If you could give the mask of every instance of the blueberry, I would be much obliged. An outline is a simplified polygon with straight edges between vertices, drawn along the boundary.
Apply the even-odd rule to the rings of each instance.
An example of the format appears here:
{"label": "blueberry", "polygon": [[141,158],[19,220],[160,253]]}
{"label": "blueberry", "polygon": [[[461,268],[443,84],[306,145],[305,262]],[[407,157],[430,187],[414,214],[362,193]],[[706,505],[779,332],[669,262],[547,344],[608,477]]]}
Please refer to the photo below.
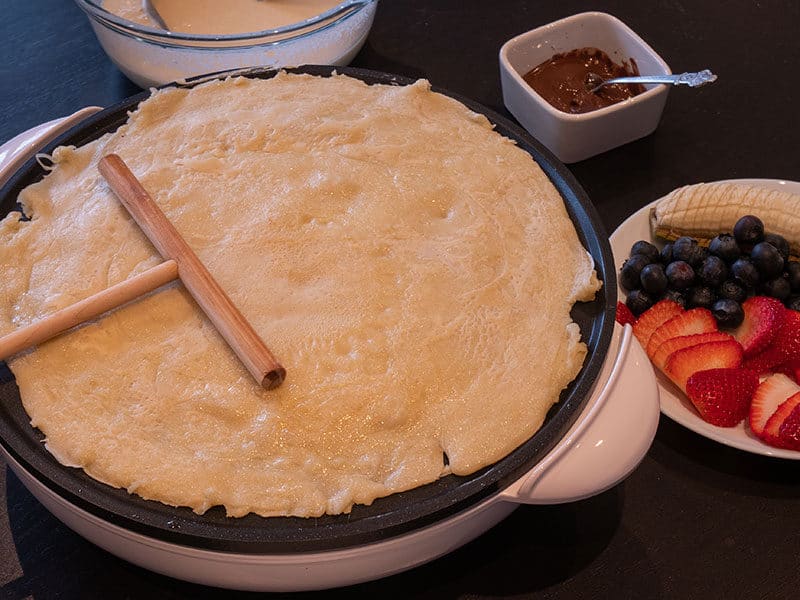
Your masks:
{"label": "blueberry", "polygon": [[668,264],[673,261],[672,253],[673,243],[666,243],[662,248],[660,252],[660,259],[663,264]]}
{"label": "blueberry", "polygon": [[717,290],[717,296],[721,299],[729,299],[740,303],[744,302],[748,295],[744,287],[742,286],[734,280],[728,279],[721,284]]}
{"label": "blueberry", "polygon": [[800,292],[800,262],[793,261],[789,261],[785,266],[786,271],[792,292]]}
{"label": "blueberry", "polygon": [[791,293],[791,288],[788,279],[782,276],[778,277],[765,282],[762,287],[762,291],[764,295],[773,297],[783,302],[788,299]]}
{"label": "blueberry", "polygon": [[800,311],[800,295],[794,295],[789,298],[786,302],[786,307],[792,310]]}
{"label": "blueberry", "polygon": [[784,260],[777,248],[768,242],[760,242],[755,245],[750,254],[751,261],[755,266],[759,273],[761,280],[767,280],[772,279],[781,274],[784,268]]}
{"label": "blueberry", "polygon": [[733,234],[737,242],[741,245],[751,245],[760,242],[764,236],[764,224],[758,217],[751,215],[747,215],[740,218],[733,227]]}
{"label": "blueberry", "polygon": [[704,286],[699,286],[692,288],[688,295],[687,302],[687,308],[695,308],[699,307],[704,308],[710,308],[716,300],[716,295],[711,288]]}
{"label": "blueberry", "polygon": [[645,266],[642,270],[640,276],[641,288],[647,292],[656,296],[661,294],[667,289],[668,281],[663,266],[658,263],[652,263]]}
{"label": "blueberry", "polygon": [[729,234],[720,234],[711,240],[709,244],[709,252],[714,255],[720,258],[727,263],[731,263],[737,259],[740,255],[741,251],[738,244],[733,236]]}
{"label": "blueberry", "polygon": [[713,255],[709,255],[703,262],[697,274],[701,282],[708,286],[717,287],[723,283],[728,278],[728,269],[726,264],[720,257]]}
{"label": "blueberry", "polygon": [[711,307],[711,311],[720,328],[736,328],[741,324],[744,318],[744,311],[739,303],[730,299],[724,298],[716,301]]}
{"label": "blueberry", "polygon": [[645,291],[637,289],[630,292],[626,300],[626,304],[633,313],[637,317],[651,307],[655,302],[654,298]]}
{"label": "blueberry", "polygon": [[697,245],[698,247],[697,240],[687,236],[682,236],[673,242],[672,251],[672,261],[682,261],[687,263],[691,263],[695,256]]}
{"label": "blueberry", "polygon": [[695,282],[695,274],[693,269],[686,261],[674,261],[666,267],[665,272],[671,287],[678,290],[688,289]]}
{"label": "blueberry", "polygon": [[788,241],[782,236],[772,233],[765,233],[764,237],[764,241],[774,246],[779,252],[785,261],[789,259],[790,250]]}
{"label": "blueberry", "polygon": [[702,264],[709,255],[708,249],[698,244],[694,248],[691,258],[689,262],[692,267],[698,270]]}
{"label": "blueberry", "polygon": [[731,265],[731,273],[738,283],[746,289],[752,289],[759,283],[759,274],[756,268],[748,258],[739,258]]}
{"label": "blueberry", "polygon": [[641,285],[640,281],[640,277],[642,269],[651,262],[645,255],[633,255],[625,261],[620,271],[620,282],[623,287],[628,290],[638,289]]}
{"label": "blueberry", "polygon": [[681,307],[686,308],[687,304],[687,299],[683,292],[675,289],[670,288],[665,291],[662,297],[662,299],[672,300],[680,305]]}
{"label": "blueberry", "polygon": [[649,258],[651,263],[659,259],[660,252],[656,246],[644,240],[638,240],[631,248],[630,255],[643,255]]}

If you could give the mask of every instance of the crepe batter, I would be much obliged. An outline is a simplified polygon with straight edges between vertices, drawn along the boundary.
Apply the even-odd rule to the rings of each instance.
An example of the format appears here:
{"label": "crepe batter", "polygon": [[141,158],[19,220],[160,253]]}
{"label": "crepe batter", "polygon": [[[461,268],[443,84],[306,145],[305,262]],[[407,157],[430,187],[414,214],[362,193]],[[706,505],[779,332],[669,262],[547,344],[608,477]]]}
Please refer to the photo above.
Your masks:
{"label": "crepe batter", "polygon": [[577,375],[587,351],[568,312],[576,301],[591,299],[599,286],[590,257],[580,243],[561,197],[531,156],[494,131],[487,119],[448,97],[431,92],[426,80],[407,86],[368,85],[346,76],[316,77],[282,73],[270,80],[239,78],[153,92],[119,130],[81,148],[63,147],[54,151],[52,172],[19,195],[28,221],[15,211],[0,222],[0,335],[156,265],[161,259],[98,174],[97,161],[108,152],[120,155],[289,372],[285,384],[273,392],[260,389],[178,282],[9,360],[27,413],[46,438],[46,447],[62,464],[80,467],[96,479],[147,498],[201,512],[221,504],[232,517],[246,514],[311,516],[349,511],[352,505],[425,484],[451,472],[464,476],[500,459],[535,433],[562,389]]}
{"label": "crepe batter", "polygon": [[[172,31],[199,34],[237,34],[276,28],[299,22],[316,16],[340,4],[340,0],[153,0],[154,6]],[[142,0],[103,0],[102,5],[108,11],[140,24],[153,27],[157,27],[142,8]]]}

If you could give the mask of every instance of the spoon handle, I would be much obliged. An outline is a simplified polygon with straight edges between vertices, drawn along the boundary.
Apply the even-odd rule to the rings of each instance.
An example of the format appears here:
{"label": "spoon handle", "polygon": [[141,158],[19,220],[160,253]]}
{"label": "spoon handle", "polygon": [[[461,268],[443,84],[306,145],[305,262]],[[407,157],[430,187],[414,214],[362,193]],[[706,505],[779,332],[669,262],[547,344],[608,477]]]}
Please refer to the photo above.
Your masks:
{"label": "spoon handle", "polygon": [[690,87],[697,87],[715,81],[718,77],[707,69],[702,71],[668,75],[640,76],[621,77],[609,79],[603,82],[602,85],[606,85],[618,83],[659,83],[677,85],[686,85]]}

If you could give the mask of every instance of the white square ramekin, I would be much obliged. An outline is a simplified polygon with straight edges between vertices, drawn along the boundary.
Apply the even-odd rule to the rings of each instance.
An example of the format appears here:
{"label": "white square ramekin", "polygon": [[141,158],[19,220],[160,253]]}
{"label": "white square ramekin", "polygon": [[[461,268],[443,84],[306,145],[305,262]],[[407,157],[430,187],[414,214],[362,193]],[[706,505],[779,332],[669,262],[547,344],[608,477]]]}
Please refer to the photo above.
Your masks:
{"label": "white square ramekin", "polygon": [[524,81],[523,76],[535,67],[559,53],[586,47],[600,48],[616,63],[634,60],[641,74],[654,75],[671,74],[670,68],[662,58],[630,28],[614,16],[600,12],[584,12],[550,23],[514,37],[502,46],[499,57],[502,91],[505,105],[525,129],[546,146],[564,163],[574,163],[650,134],[657,128],[670,88],[665,84],[645,85],[646,91],[622,102],[597,110],[581,114],[571,114],[558,110],[547,102]]}

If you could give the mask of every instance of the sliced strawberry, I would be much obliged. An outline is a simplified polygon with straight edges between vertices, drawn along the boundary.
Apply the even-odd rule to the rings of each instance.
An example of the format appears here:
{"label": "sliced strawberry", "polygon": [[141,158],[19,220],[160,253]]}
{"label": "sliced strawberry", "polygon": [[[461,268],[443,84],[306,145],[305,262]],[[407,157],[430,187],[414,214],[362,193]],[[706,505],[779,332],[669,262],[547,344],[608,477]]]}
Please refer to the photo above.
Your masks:
{"label": "sliced strawberry", "polygon": [[800,312],[792,310],[785,309],[782,320],[772,342],[768,348],[776,348],[783,355],[785,360],[783,362],[796,359],[800,359]]}
{"label": "sliced strawberry", "polygon": [[800,407],[795,407],[789,416],[784,420],[779,429],[777,442],[781,447],[800,451]]}
{"label": "sliced strawberry", "polygon": [[742,421],[748,414],[751,400],[759,382],[758,377],[750,371],[739,368],[716,368],[696,372],[689,377],[686,383],[686,391],[687,395],[703,419],[711,424],[723,427],[733,427]]}
{"label": "sliced strawberry", "polygon": [[785,374],[796,382],[800,382],[800,359],[792,359],[774,367],[774,372],[777,372]]}
{"label": "sliced strawberry", "polygon": [[744,360],[743,366],[759,375],[762,375],[774,372],[777,366],[786,362],[782,352],[771,346],[762,352],[754,356],[749,357]]}
{"label": "sliced strawberry", "polygon": [[671,300],[661,300],[640,315],[633,327],[633,333],[639,341],[643,348],[647,348],[649,340],[654,331],[665,322],[680,313],[684,311],[680,304]]}
{"label": "sliced strawberry", "polygon": [[779,328],[784,316],[785,308],[783,304],[775,298],[764,296],[754,296],[747,299],[742,305],[744,319],[740,326],[733,331],[733,337],[742,344],[745,357],[753,356],[761,352],[770,344]]}
{"label": "sliced strawberry", "polygon": [[636,321],[636,317],[627,305],[620,301],[618,301],[616,307],[616,320],[619,324],[623,326],[627,324],[633,325]]}
{"label": "sliced strawberry", "polygon": [[695,308],[682,312],[665,322],[654,331],[645,347],[648,355],[652,359],[658,347],[669,339],[682,336],[712,332],[719,330],[716,320],[708,309],[702,308]]}
{"label": "sliced strawberry", "polygon": [[771,371],[780,365],[800,358],[800,312],[785,309],[783,315],[780,326],[775,333],[771,342],[762,352],[746,359],[745,366],[759,374],[763,374]]}
{"label": "sliced strawberry", "polygon": [[800,404],[800,391],[788,397],[788,398],[781,403],[772,415],[768,419],[760,436],[767,443],[774,446],[781,446],[781,442],[779,438],[780,429],[784,422],[789,416]]}
{"label": "sliced strawberry", "polygon": [[732,339],[723,341],[709,342],[688,347],[675,351],[668,358],[663,372],[679,387],[685,392],[687,380],[696,372],[710,369],[725,368],[735,368],[741,366],[742,358],[742,349],[740,344]]}
{"label": "sliced strawberry", "polygon": [[712,332],[687,335],[670,338],[659,345],[651,358],[652,363],[664,372],[667,359],[670,354],[680,349],[708,342],[722,341],[733,339],[731,335],[720,331],[714,331]]}
{"label": "sliced strawberry", "polygon": [[785,375],[780,373],[776,373],[769,376],[760,383],[753,396],[750,407],[749,422],[750,428],[756,436],[761,437],[767,422],[781,404],[791,396],[800,391],[800,386]]}

